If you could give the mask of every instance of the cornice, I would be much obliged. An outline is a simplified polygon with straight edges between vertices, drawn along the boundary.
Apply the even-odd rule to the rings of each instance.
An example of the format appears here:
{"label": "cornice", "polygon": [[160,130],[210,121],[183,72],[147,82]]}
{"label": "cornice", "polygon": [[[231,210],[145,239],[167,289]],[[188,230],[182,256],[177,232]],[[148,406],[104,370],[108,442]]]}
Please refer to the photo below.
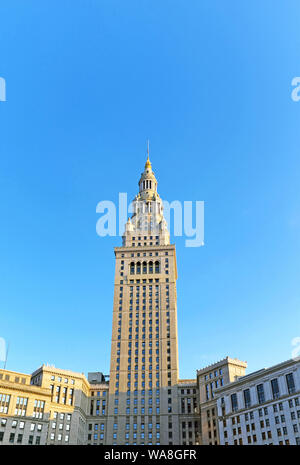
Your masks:
{"label": "cornice", "polygon": [[[286,361],[268,368],[264,368],[262,369],[244,376],[239,377],[237,380],[215,389],[215,394],[220,394],[228,390],[237,389],[239,387],[257,380],[262,380],[276,373],[278,373],[279,376],[284,369],[291,367],[295,372],[300,366],[300,361],[296,361],[292,359]],[[266,382],[269,379],[265,379]]]}
{"label": "cornice", "polygon": [[51,392],[50,388],[44,388],[36,385],[32,385],[20,384],[7,381],[7,382],[0,380],[0,388],[13,390],[14,391],[18,391],[27,392],[27,393],[43,395],[51,397]]}
{"label": "cornice", "polygon": [[221,366],[227,365],[233,365],[245,368],[247,368],[247,363],[246,361],[242,361],[236,358],[231,358],[227,356],[227,357],[214,363],[207,366],[199,369],[198,371],[197,369],[197,376],[204,373],[208,371],[210,371]]}
{"label": "cornice", "polygon": [[168,250],[176,249],[176,248],[175,244],[169,244],[167,245],[145,246],[138,246],[130,247],[132,246],[127,247],[123,246],[118,247],[114,247],[114,249],[115,253],[119,251],[120,252],[133,252],[146,251],[146,250],[151,252],[152,251],[170,249]]}

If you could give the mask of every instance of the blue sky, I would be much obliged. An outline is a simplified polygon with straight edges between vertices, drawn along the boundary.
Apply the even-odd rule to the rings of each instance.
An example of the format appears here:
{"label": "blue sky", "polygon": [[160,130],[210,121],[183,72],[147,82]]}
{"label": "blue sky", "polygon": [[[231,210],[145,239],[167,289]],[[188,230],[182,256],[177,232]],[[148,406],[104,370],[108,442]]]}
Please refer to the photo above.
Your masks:
{"label": "blue sky", "polygon": [[152,166],[158,179],[160,196],[168,200],[205,200],[205,247],[185,248],[183,238],[176,238],[178,269],[178,325],[180,377],[193,377],[196,370],[228,355],[248,361],[248,372],[291,358],[292,339],[300,335],[300,168],[299,145],[300,104],[291,99],[291,80],[300,74],[300,7],[298,1],[168,0],[67,0],[21,1],[11,0],[0,6],[0,76],[6,78],[7,102],[0,102],[0,195],[1,199],[0,258],[0,336],[10,343],[7,368],[30,373],[43,363],[82,372],[97,371],[109,372],[114,270],[113,247],[121,244],[121,238],[101,238],[96,235],[96,204],[103,199],[117,201],[119,192],[127,192],[130,199],[137,193],[137,183],[145,162],[146,141],[149,137]]}

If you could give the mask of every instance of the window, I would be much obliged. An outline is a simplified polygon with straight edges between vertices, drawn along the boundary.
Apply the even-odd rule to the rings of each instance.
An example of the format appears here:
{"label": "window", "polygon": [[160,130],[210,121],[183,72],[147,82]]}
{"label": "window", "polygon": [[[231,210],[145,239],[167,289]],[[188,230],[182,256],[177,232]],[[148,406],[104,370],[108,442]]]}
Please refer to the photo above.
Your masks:
{"label": "window", "polygon": [[160,266],[159,261],[156,261],[155,264],[155,273],[160,273]]}
{"label": "window", "polygon": [[278,379],[276,378],[272,380],[271,381],[271,385],[273,397],[273,399],[275,399],[279,398],[280,394],[279,389]]}
{"label": "window", "polygon": [[26,415],[26,411],[27,407],[28,398],[18,397],[17,398],[15,411],[15,415],[21,416],[25,416]]}
{"label": "window", "polygon": [[251,400],[250,389],[247,389],[243,391],[244,396],[245,408],[247,408],[251,406]]}
{"label": "window", "polygon": [[294,432],[297,433],[298,432],[298,428],[297,424],[294,424],[293,427]]}
{"label": "window", "polygon": [[236,411],[238,410],[237,395],[236,393],[235,393],[231,395],[231,399],[232,411]]}
{"label": "window", "polygon": [[258,402],[261,404],[265,402],[264,386],[263,384],[259,384],[258,386],[257,384],[257,392],[258,398]]}
{"label": "window", "polygon": [[149,273],[152,274],[153,272],[153,263],[151,260],[149,263]]}
{"label": "window", "polygon": [[291,373],[286,375],[286,380],[289,394],[291,394],[295,392],[295,386],[293,373]]}
{"label": "window", "polygon": [[[35,423],[31,423],[30,427],[30,431],[34,431],[35,429],[35,425],[36,427]],[[57,423],[52,423],[52,429],[54,424],[55,426],[56,424]]]}

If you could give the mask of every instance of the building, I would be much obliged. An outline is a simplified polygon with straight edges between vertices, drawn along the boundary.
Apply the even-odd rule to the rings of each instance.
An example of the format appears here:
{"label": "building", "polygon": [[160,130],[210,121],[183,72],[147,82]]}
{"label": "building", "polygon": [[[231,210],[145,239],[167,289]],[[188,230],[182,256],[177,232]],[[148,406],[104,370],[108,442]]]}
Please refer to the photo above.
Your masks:
{"label": "building", "polygon": [[54,444],[104,444],[106,428],[107,411],[104,404],[108,391],[108,386],[103,377],[94,378],[95,373],[89,374],[91,381],[89,382],[84,375],[68,370],[57,369],[53,366],[43,365],[31,375],[4,370],[0,370],[0,444],[32,444],[37,445]]}
{"label": "building", "polygon": [[261,370],[239,378],[235,381],[225,386],[218,388],[216,392],[217,400],[217,411],[221,444],[230,445],[256,444],[261,445],[265,444],[280,445],[300,445],[300,361],[289,360],[266,369]]}
{"label": "building", "polygon": [[86,432],[85,443],[89,445],[103,445],[107,443],[107,437],[106,439],[107,429],[108,396],[108,385],[103,374],[98,372],[99,373],[88,373],[88,382],[90,383],[90,387],[86,420]]}
{"label": "building", "polygon": [[199,445],[200,431],[200,415],[198,399],[199,396],[197,384],[197,379],[193,380],[179,380],[178,385],[179,418],[180,444],[183,445]]}
{"label": "building", "polygon": [[144,170],[139,181],[139,192],[133,202],[133,215],[126,224],[122,247],[115,247],[115,278],[109,392],[108,423],[107,439],[109,444],[179,444],[179,417],[177,392],[178,378],[177,305],[176,287],[177,273],[175,245],[171,244],[163,211],[162,201],[157,191],[157,183],[148,155]]}
{"label": "building", "polygon": [[49,433],[47,437],[47,444],[59,444],[63,443],[80,444],[85,444],[86,416],[88,401],[90,395],[90,386],[84,375],[68,370],[61,370],[51,366],[44,365],[31,374],[31,385],[45,389],[50,390],[50,400],[46,405],[45,412],[49,413]]}
{"label": "building", "polygon": [[207,445],[216,445],[220,443],[217,415],[217,398],[214,392],[220,387],[225,386],[234,381],[239,377],[244,375],[248,363],[228,357],[226,358],[216,363],[201,369],[197,371],[197,386],[199,394],[199,411],[201,418],[201,434],[199,440],[200,444]]}
{"label": "building", "polygon": [[51,399],[51,392],[49,388],[44,388],[31,384],[31,376],[26,374],[5,370],[0,370],[0,444],[47,444],[47,439],[50,413],[48,409]]}

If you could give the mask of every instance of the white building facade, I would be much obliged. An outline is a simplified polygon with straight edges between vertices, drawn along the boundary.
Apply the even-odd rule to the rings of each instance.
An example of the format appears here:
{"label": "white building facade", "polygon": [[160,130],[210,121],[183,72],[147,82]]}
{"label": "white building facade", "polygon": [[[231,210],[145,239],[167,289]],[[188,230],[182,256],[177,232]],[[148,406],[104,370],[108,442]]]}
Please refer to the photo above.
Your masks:
{"label": "white building facade", "polygon": [[300,360],[289,360],[272,367],[258,371],[242,377],[230,384],[216,390],[218,419],[220,439],[220,444],[227,445],[300,445]]}

